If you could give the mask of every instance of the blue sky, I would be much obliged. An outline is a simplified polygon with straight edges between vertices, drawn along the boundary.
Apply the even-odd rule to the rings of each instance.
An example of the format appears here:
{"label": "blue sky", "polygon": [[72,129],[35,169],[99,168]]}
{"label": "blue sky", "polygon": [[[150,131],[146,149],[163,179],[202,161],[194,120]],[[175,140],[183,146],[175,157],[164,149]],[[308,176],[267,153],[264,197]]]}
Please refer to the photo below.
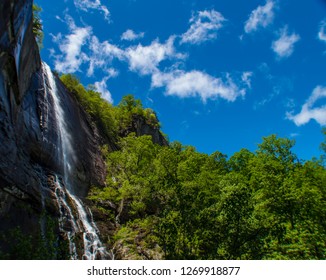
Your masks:
{"label": "blue sky", "polygon": [[253,0],[249,1],[233,0],[224,1],[202,0],[198,1],[174,0],[63,0],[53,1],[39,0],[35,2],[44,9],[41,14],[45,33],[44,46],[41,52],[42,59],[58,72],[76,74],[84,85],[94,84],[106,99],[117,105],[123,95],[131,93],[141,100],[144,106],[153,108],[157,113],[163,129],[171,141],[177,140],[185,144],[195,146],[198,151],[208,153],[219,151],[229,156],[243,148],[255,150],[263,137],[274,133],[281,137],[296,139],[294,150],[301,159],[309,159],[320,154],[319,146],[323,139],[321,130],[326,123],[326,1],[320,0]]}

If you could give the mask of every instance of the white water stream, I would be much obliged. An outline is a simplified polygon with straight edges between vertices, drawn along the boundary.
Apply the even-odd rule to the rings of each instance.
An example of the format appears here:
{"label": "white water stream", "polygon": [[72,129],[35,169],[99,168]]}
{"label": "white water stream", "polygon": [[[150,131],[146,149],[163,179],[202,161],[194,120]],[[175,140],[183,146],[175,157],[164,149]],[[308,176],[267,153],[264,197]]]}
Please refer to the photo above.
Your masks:
{"label": "white water stream", "polygon": [[94,222],[90,211],[87,211],[85,207],[78,197],[75,196],[69,180],[75,156],[72,143],[71,136],[67,128],[64,111],[62,108],[60,99],[58,95],[56,83],[52,72],[50,68],[47,64],[43,63],[43,68],[48,84],[44,89],[47,97],[51,96],[53,100],[53,108],[58,131],[58,136],[57,151],[59,155],[59,159],[64,165],[63,178],[64,184],[59,180],[58,176],[55,176],[55,195],[59,209],[60,218],[59,219],[59,228],[61,232],[65,233],[69,241],[70,254],[72,259],[78,259],[77,246],[75,242],[75,238],[78,234],[82,234],[84,244],[82,258],[93,260],[98,258],[103,259],[108,258],[109,255],[102,244],[97,234],[98,230]]}

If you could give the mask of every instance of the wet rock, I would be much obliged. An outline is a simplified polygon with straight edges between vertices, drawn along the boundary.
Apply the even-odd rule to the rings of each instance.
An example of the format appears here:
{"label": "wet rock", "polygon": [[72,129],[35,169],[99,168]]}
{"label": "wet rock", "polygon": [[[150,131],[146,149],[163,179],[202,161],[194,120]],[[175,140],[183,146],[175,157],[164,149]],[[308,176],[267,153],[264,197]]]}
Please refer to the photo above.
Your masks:
{"label": "wet rock", "polygon": [[[46,93],[50,85],[42,66],[38,48],[32,30],[32,0],[0,0],[0,150],[0,233],[19,226],[27,234],[42,230],[40,225],[45,213],[56,221],[60,215],[55,193],[55,174],[64,174],[65,164],[60,158],[58,122],[55,116],[53,98]],[[105,165],[100,152],[100,137],[96,128],[76,100],[73,94],[68,92],[57,76],[54,81],[58,89],[58,93],[67,122],[67,128],[71,135],[71,141],[75,151],[70,181],[74,187],[73,191],[77,196],[85,197],[91,185],[103,185],[105,178]],[[58,233],[58,224],[55,229]]]}

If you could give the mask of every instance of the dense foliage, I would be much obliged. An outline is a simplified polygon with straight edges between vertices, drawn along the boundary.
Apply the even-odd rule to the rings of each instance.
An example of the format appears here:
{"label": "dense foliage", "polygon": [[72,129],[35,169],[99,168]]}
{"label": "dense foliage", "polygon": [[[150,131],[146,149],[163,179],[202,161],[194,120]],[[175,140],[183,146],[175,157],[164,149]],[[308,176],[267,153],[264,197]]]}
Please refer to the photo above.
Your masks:
{"label": "dense foliage", "polygon": [[102,135],[108,140],[116,142],[118,139],[121,132],[131,126],[132,121],[135,116],[144,118],[145,122],[154,127],[159,128],[160,125],[154,111],[148,108],[143,108],[140,100],[135,99],[132,94],[124,96],[118,106],[114,106],[104,99],[98,91],[96,91],[95,87],[91,85],[86,88],[81,84],[77,77],[71,74],[63,74],[60,78],[65,85],[76,97],[79,102],[97,125]]}
{"label": "dense foliage", "polygon": [[106,154],[108,167],[107,186],[103,188],[93,188],[89,198],[98,205],[103,205],[103,201],[110,201],[119,206],[117,211],[101,206],[102,211],[110,212],[120,224],[116,237],[115,247],[124,246],[128,248],[128,258],[207,259],[326,259],[326,172],[320,161],[300,162],[291,150],[295,142],[291,140],[274,136],[265,137],[255,153],[243,149],[229,158],[219,152],[208,155],[200,153],[190,146],[183,146],[179,143],[173,143],[168,147],[163,147],[153,144],[149,136],[136,137],[132,134],[120,141],[121,150]]}

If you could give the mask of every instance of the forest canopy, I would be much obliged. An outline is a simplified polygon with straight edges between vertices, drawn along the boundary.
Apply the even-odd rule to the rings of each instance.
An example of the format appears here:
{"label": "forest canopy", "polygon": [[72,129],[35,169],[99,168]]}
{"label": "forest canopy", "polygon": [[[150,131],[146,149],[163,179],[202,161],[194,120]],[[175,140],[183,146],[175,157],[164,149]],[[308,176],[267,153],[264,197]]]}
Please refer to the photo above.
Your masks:
{"label": "forest canopy", "polygon": [[274,135],[265,137],[255,153],[243,149],[229,158],[220,152],[216,152],[210,155],[200,153],[193,147],[174,142],[168,147],[163,147],[153,144],[148,136],[137,137],[130,135],[121,140],[119,152],[107,153],[107,185],[103,188],[93,188],[89,197],[98,207],[105,199],[121,206],[117,212],[101,207],[102,211],[115,217],[120,222],[120,228],[116,234],[116,241],[135,251],[130,258],[145,258],[137,249],[140,245],[148,249],[147,255],[154,257],[158,254],[167,259],[325,259],[326,255],[326,170],[319,160],[301,162],[292,151],[294,141]]}

